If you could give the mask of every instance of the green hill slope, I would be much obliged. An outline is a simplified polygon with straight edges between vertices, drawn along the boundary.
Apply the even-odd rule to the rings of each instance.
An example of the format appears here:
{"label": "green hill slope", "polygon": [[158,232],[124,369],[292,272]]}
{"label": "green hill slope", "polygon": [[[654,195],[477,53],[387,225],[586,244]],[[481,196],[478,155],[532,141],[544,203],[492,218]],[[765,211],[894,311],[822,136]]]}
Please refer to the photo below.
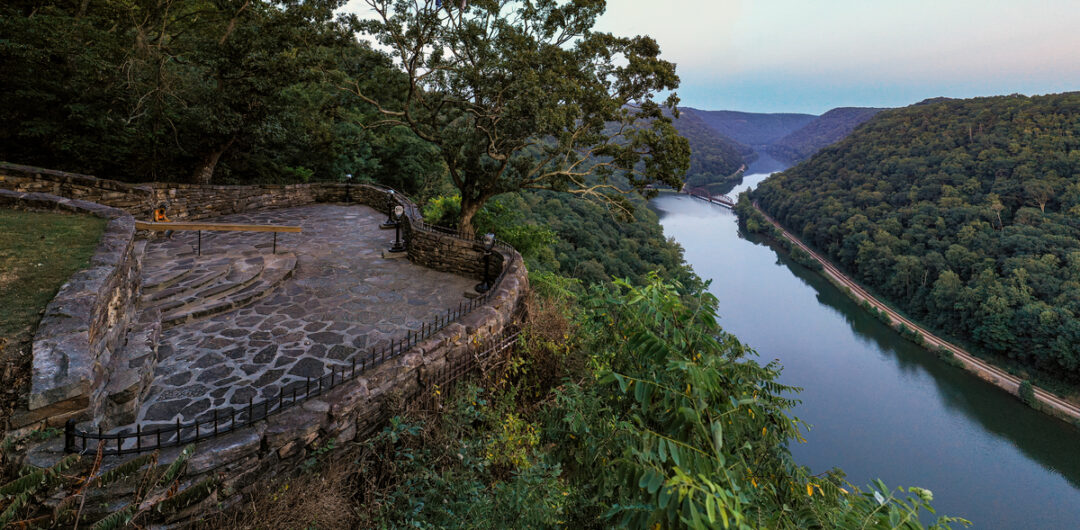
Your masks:
{"label": "green hill slope", "polygon": [[898,307],[940,331],[965,339],[986,352],[1013,359],[1021,366],[1073,382],[1080,381],[1080,92],[1036,97],[1013,96],[932,102],[883,112],[843,140],[788,171],[769,178],[751,195],[762,207],[865,284],[878,291]]}
{"label": "green hill slope", "polygon": [[817,116],[806,114],[784,113],[752,113],[733,111],[709,111],[690,108],[682,109],[697,115],[711,128],[722,135],[738,142],[751,146],[757,146],[770,144],[813,121]]}
{"label": "green hill slope", "polygon": [[674,120],[674,124],[679,133],[689,140],[691,150],[690,167],[684,179],[688,185],[705,187],[711,185],[722,185],[726,182],[746,164],[752,162],[757,156],[753,149],[723,136],[712,129],[694,112],[680,112],[680,119]]}
{"label": "green hill slope", "polygon": [[830,110],[801,128],[781,138],[768,147],[768,153],[779,160],[792,164],[805,160],[821,149],[842,139],[851,133],[856,127],[869,120],[879,112],[886,109],[878,108],[843,107]]}

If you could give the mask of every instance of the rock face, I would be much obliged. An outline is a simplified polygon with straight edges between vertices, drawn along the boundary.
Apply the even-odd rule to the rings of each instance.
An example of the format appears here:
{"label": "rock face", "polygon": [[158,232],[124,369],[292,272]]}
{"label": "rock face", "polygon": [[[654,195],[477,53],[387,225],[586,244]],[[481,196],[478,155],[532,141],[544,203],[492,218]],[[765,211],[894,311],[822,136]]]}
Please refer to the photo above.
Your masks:
{"label": "rock face", "polygon": [[92,203],[40,193],[22,193],[0,190],[0,207],[40,210],[56,210],[84,213],[109,219],[89,266],[73,275],[47,307],[34,337],[32,387],[27,411],[20,411],[13,419],[13,427],[18,428],[51,418],[60,419],[79,415],[90,406],[107,380],[107,369],[127,330],[139,288],[140,270],[136,254],[134,218],[125,211]]}

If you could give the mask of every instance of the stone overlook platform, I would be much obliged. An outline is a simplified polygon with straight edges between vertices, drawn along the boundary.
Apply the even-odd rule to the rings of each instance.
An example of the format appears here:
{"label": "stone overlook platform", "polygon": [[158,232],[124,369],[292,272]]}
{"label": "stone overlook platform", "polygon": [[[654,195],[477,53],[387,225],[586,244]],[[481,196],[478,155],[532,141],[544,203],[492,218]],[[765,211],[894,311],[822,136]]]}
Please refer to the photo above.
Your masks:
{"label": "stone overlook platform", "polygon": [[143,428],[204,419],[212,408],[246,406],[250,400],[266,399],[304,385],[308,377],[318,378],[333,366],[346,367],[346,360],[382,347],[412,331],[419,331],[421,323],[464,301],[475,280],[426,268],[404,259],[382,258],[394,232],[377,228],[386,216],[366,206],[320,204],[205,219],[213,222],[291,225],[301,225],[303,233],[278,235],[278,254],[271,254],[272,234],[243,232],[203,232],[201,257],[196,256],[197,233],[177,231],[171,240],[157,239],[147,243],[143,263],[143,290],[137,319],[147,321],[162,317],[156,367],[135,419]]}
{"label": "stone overlook platform", "polygon": [[[43,427],[64,427],[63,435],[29,446],[16,463],[48,467],[70,454],[102,452],[101,471],[116,468],[132,454],[156,451],[158,464],[167,464],[195,443],[181,486],[213,484],[208,496],[167,519],[172,524],[244,499],[243,493],[265,474],[288,471],[325,446],[371,436],[403,405],[426,406],[455,381],[485,367],[515,347],[523,320],[530,282],[521,255],[503,241],[490,246],[476,238],[424,223],[414,202],[374,183],[223,186],[158,183],[134,185],[89,176],[0,163],[0,207],[27,210],[78,212],[110,220],[88,266],[71,277],[47,307],[33,341],[33,382],[26,409],[16,411],[10,422],[21,436]],[[203,232],[200,257],[196,232],[178,232],[168,241],[137,228],[136,221],[167,200],[173,220],[302,226],[302,233],[278,234],[276,254],[271,232]],[[402,228],[407,250],[397,260],[382,257],[393,233],[377,229],[389,209],[403,206]],[[490,291],[465,301],[474,284],[487,274],[496,275]],[[108,497],[87,499],[86,506],[96,506],[123,493],[109,489]]]}

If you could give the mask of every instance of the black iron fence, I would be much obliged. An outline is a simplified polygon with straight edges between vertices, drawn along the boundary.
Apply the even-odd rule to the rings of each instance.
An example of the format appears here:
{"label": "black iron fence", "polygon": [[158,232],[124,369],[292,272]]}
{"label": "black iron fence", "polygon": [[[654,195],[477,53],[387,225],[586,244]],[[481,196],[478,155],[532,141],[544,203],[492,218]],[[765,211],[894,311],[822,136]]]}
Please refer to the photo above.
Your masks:
{"label": "black iron fence", "polygon": [[[68,420],[65,426],[65,452],[97,452],[100,445],[104,455],[125,455],[190,444],[229,433],[294,407],[309,399],[323,395],[331,389],[352,381],[363,374],[404,353],[419,343],[432,337],[447,326],[491,301],[507,272],[518,256],[511,246],[497,240],[494,247],[508,251],[502,269],[486,292],[421,324],[420,330],[411,331],[380,349],[373,349],[354,356],[344,364],[331,367],[329,372],[319,377],[283,387],[276,396],[259,401],[250,398],[246,406],[217,407],[201,415],[201,419],[185,423],[178,419],[175,424],[164,425],[158,424],[146,429],[140,424],[118,432],[107,433],[102,430],[86,431],[79,429],[73,420]],[[450,362],[434,379],[452,381],[475,368],[477,354],[484,354],[480,349],[504,347],[518,336],[516,332],[489,338],[471,348],[473,360]],[[414,230],[434,232],[478,243],[482,242],[474,236],[452,229],[428,224],[423,221],[415,204],[400,194],[395,194],[402,202]]]}

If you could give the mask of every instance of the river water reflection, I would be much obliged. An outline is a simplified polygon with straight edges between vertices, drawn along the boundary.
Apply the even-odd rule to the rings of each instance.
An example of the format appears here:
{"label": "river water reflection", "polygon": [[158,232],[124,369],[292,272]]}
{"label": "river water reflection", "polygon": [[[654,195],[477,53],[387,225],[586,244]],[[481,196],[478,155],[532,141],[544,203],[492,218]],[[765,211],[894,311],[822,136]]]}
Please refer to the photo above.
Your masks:
{"label": "river water reflection", "polygon": [[[720,300],[721,325],[759,352],[762,363],[777,357],[785,367],[780,381],[804,388],[794,414],[812,425],[805,444],[793,444],[795,459],[817,473],[835,466],[844,470],[852,483],[861,486],[878,477],[891,486],[919,486],[933,490],[937,512],[972,519],[975,528],[1080,528],[1080,430],[1029,409],[1013,397],[959,369],[946,365],[870,316],[820,276],[788,260],[763,243],[740,235],[733,212],[686,196],[662,195],[651,202],[667,234],[684,246],[687,260],[702,278],[712,280],[711,290]],[[749,174],[731,196],[765,179],[766,173]]]}

